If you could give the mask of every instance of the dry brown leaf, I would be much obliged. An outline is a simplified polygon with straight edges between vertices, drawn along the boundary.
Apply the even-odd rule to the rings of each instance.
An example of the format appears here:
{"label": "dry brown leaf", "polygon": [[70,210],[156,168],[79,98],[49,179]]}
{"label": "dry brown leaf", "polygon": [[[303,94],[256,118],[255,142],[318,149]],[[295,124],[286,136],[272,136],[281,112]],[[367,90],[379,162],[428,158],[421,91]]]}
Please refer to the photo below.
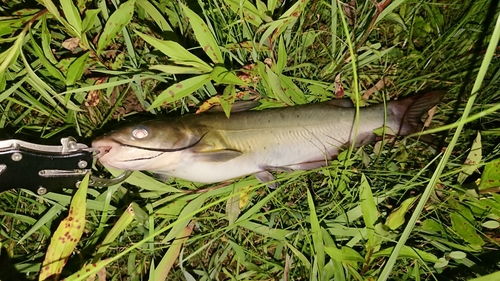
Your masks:
{"label": "dry brown leaf", "polygon": [[363,98],[364,100],[368,100],[372,94],[384,88],[390,81],[388,77],[384,77],[372,87],[366,90],[364,94],[363,93]]}
{"label": "dry brown leaf", "polygon": [[431,108],[428,112],[428,117],[426,119],[424,123],[424,127],[429,127],[430,124],[432,120],[432,118],[436,112],[437,108],[437,106],[435,106]]}
{"label": "dry brown leaf", "polygon": [[77,47],[79,46],[79,42],[80,42],[79,38],[72,38],[65,40],[62,44],[62,46],[66,49],[72,51],[70,52],[74,52]]}

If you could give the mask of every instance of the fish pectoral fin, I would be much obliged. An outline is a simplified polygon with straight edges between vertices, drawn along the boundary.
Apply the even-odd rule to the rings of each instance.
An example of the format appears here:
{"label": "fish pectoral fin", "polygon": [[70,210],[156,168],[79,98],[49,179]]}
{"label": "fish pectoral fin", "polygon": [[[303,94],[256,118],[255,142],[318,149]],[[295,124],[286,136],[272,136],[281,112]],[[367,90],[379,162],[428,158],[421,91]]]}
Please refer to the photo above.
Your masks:
{"label": "fish pectoral fin", "polygon": [[226,149],[219,149],[221,150],[217,150],[197,151],[193,152],[198,161],[213,162],[225,162],[233,159],[243,154],[239,151],[238,150]]}
{"label": "fish pectoral fin", "polygon": [[274,176],[268,171],[263,171],[259,172],[254,174],[254,175],[259,181],[263,183],[267,183],[268,187],[272,189],[276,189],[279,185],[277,182],[269,183],[272,181],[276,180]]}
{"label": "fish pectoral fin", "polygon": [[153,178],[154,178],[159,181],[163,183],[165,183],[169,180],[170,176],[170,175],[163,173],[159,173],[155,172],[152,174]]}

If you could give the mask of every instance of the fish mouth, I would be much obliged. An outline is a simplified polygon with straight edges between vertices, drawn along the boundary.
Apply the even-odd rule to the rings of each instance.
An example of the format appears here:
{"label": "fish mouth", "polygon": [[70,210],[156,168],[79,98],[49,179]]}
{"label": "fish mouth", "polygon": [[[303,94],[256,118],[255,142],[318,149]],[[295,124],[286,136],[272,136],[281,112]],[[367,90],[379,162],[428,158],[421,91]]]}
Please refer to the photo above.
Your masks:
{"label": "fish mouth", "polygon": [[109,153],[118,143],[112,140],[108,140],[98,139],[93,141],[91,145],[95,152],[94,158],[98,159]]}
{"label": "fish mouth", "polygon": [[98,147],[95,147],[95,153],[94,158],[96,158],[98,159],[102,157],[111,151],[113,147],[111,146],[102,146]]}
{"label": "fish mouth", "polygon": [[[99,159],[103,163],[111,164],[110,161],[109,157],[112,157],[114,162],[128,162],[153,159],[159,157],[166,152],[158,151],[155,155],[139,157],[127,159],[117,159],[112,155],[120,152],[114,153],[113,149],[117,149],[121,147],[128,148],[133,148],[142,149],[141,147],[137,147],[132,145],[125,144],[115,140],[106,139],[106,140],[102,139],[98,139],[92,142],[92,147],[95,152],[94,158]],[[148,150],[157,152],[152,149],[144,149]]]}

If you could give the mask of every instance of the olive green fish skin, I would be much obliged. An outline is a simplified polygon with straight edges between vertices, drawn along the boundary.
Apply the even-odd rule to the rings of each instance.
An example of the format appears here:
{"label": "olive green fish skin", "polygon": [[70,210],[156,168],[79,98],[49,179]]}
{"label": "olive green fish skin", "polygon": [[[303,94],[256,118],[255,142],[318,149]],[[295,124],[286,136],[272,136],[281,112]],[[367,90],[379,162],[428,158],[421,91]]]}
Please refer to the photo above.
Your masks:
{"label": "olive green fish skin", "polygon": [[[339,107],[330,102],[255,111],[232,112],[229,119],[221,112],[208,112],[171,119],[160,119],[145,122],[139,125],[126,127],[105,135],[95,140],[91,146],[102,152],[99,160],[105,164],[122,170],[146,170],[201,183],[214,183],[253,174],[262,181],[269,181],[273,179],[269,171],[280,170],[285,171],[310,169],[326,165],[327,161],[335,157],[341,149],[352,142],[356,133],[355,118],[355,107]],[[389,101],[384,109],[383,104],[360,108],[359,120],[355,142],[356,147],[373,142],[375,138],[374,130],[385,125],[400,135],[407,135],[423,129],[420,118],[423,113],[438,103],[444,94],[441,90],[397,101]]]}

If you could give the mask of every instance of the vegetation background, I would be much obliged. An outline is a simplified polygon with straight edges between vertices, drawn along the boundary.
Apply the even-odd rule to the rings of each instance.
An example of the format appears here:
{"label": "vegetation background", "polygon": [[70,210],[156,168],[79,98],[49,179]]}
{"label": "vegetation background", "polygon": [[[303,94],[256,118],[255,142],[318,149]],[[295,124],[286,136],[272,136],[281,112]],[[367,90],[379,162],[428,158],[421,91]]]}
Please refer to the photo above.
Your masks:
{"label": "vegetation background", "polygon": [[[243,280],[471,280],[500,280],[499,228],[500,208],[499,84],[500,68],[497,45],[500,35],[498,0],[439,0],[327,1],[323,0],[269,1],[218,0],[177,2],[168,0],[0,1],[0,125],[6,138],[23,138],[42,143],[70,134],[89,144],[93,137],[125,123],[158,115],[195,113],[218,103],[228,114],[234,100],[259,100],[259,109],[316,102],[337,98],[351,98],[361,107],[432,89],[447,89],[446,98],[431,115],[434,136],[442,142],[436,149],[413,138],[387,140],[344,153],[328,168],[277,175],[281,186],[273,191],[249,176],[223,186],[202,186],[180,180],[161,183],[146,173],[135,172],[125,183],[105,188],[82,187],[39,196],[26,190],[11,190],[0,194],[0,280]],[[63,245],[64,236],[74,238]]]}

